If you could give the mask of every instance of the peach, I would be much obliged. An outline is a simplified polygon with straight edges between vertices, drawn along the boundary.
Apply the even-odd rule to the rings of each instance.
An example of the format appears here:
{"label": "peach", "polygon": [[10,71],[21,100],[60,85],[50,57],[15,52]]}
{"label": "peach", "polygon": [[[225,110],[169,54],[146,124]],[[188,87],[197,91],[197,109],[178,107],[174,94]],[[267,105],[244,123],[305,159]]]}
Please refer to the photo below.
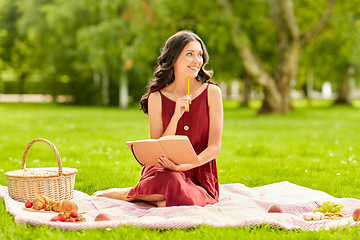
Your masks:
{"label": "peach", "polygon": [[95,219],[95,221],[106,221],[110,220],[110,216],[108,214],[104,213],[101,213],[97,215]]}
{"label": "peach", "polygon": [[268,213],[283,213],[283,212],[282,208],[277,205],[274,205],[269,208]]}
{"label": "peach", "polygon": [[354,210],[352,216],[354,221],[358,221],[360,216],[360,208],[358,208]]}

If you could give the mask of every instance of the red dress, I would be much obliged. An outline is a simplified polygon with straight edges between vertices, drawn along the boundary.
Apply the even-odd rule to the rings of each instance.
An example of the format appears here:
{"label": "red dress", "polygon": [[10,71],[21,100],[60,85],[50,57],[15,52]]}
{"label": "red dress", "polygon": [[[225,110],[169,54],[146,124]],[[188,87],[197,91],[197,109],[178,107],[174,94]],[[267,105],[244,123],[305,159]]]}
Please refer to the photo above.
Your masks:
{"label": "red dress", "polygon": [[[202,206],[218,202],[219,194],[219,187],[216,163],[215,158],[209,162],[196,168],[183,172],[177,172],[166,170],[161,167],[156,166],[144,167],[139,183],[130,190],[128,197],[132,198],[138,195],[160,194],[166,197],[166,206],[195,205]],[[190,107],[190,111],[183,114],[179,121],[177,126],[176,135],[187,135],[196,153],[199,154],[206,148],[208,143],[209,125],[208,87],[208,85],[205,90],[192,101]],[[166,129],[174,112],[175,106],[175,102],[163,95],[160,90],[162,105],[162,111],[163,129]]]}

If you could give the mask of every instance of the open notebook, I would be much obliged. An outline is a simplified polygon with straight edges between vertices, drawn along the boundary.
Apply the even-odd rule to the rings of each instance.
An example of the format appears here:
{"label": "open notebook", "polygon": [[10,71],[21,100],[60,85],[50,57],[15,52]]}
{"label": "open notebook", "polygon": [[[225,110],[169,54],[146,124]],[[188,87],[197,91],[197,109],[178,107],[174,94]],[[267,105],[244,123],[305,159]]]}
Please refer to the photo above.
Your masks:
{"label": "open notebook", "polygon": [[200,163],[200,162],[187,136],[179,135],[168,135],[170,136],[165,136],[158,139],[150,139],[135,141],[131,141],[127,142],[127,145],[132,152],[136,160],[143,166],[156,166],[158,161],[158,157],[164,156],[168,158],[176,164],[196,164]]}

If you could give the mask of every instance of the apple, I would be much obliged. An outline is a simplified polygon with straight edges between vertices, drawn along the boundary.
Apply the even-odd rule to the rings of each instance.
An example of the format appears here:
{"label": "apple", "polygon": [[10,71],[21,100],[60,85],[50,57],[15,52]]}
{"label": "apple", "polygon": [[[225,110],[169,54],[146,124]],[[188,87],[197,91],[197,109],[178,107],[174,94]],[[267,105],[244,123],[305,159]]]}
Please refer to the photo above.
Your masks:
{"label": "apple", "polygon": [[110,216],[108,214],[104,213],[101,213],[97,215],[95,219],[95,221],[106,221],[110,220]]}
{"label": "apple", "polygon": [[274,205],[269,208],[268,213],[283,213],[283,212],[282,208],[277,205]]}
{"label": "apple", "polygon": [[360,208],[358,208],[354,210],[352,216],[354,221],[358,221],[360,216]]}

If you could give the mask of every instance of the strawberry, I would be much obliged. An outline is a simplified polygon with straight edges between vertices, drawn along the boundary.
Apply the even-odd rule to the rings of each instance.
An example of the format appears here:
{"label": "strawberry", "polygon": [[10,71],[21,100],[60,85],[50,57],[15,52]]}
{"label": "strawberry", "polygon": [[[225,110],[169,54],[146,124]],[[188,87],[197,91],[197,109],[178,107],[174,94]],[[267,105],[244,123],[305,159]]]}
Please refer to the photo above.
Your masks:
{"label": "strawberry", "polygon": [[54,217],[49,220],[55,222],[58,220],[58,216],[54,216]]}
{"label": "strawberry", "polygon": [[30,200],[28,200],[25,204],[26,209],[27,208],[31,208],[33,204],[34,203]]}
{"label": "strawberry", "polygon": [[66,217],[63,213],[59,213],[61,214],[58,214],[57,219],[58,221],[65,222],[66,221]]}
{"label": "strawberry", "polygon": [[75,210],[71,212],[70,215],[71,217],[76,218],[79,216],[78,212]]}
{"label": "strawberry", "polygon": [[45,211],[51,211],[52,210],[52,206],[50,204],[46,203],[44,206]]}
{"label": "strawberry", "polygon": [[70,218],[70,213],[69,212],[65,212],[64,214],[67,220],[68,219]]}
{"label": "strawberry", "polygon": [[75,218],[76,222],[84,221],[85,220],[83,216],[81,215],[79,215],[79,216]]}
{"label": "strawberry", "polygon": [[75,218],[71,217],[68,219],[67,218],[65,222],[75,222],[76,221]]}

